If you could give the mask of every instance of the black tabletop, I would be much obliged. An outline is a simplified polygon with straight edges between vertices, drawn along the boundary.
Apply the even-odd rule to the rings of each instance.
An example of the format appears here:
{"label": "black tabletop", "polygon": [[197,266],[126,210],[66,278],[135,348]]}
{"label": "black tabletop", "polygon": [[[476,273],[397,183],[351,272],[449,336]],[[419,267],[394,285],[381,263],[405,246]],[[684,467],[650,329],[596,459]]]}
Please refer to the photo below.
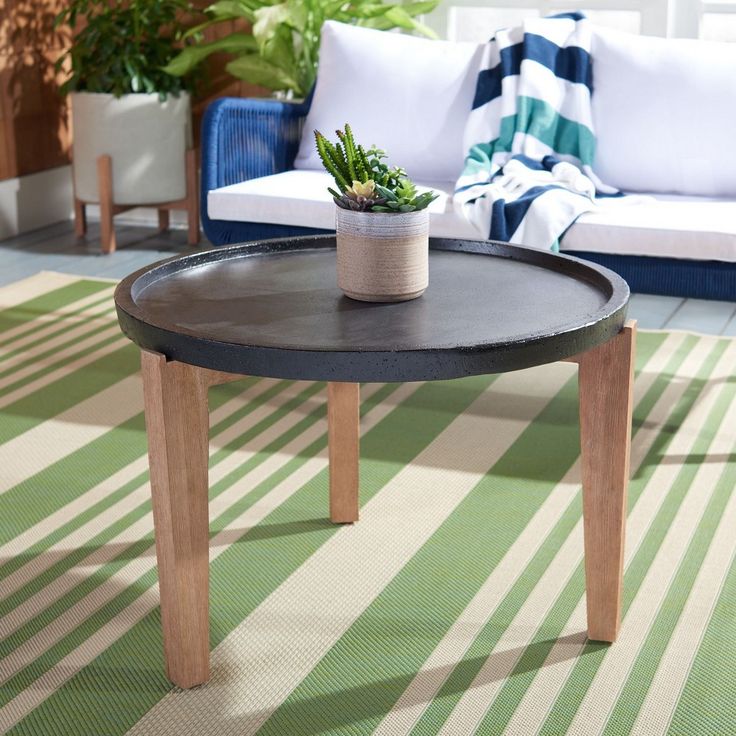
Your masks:
{"label": "black tabletop", "polygon": [[217,249],[165,261],[132,274],[118,286],[115,296],[122,331],[141,347],[161,352],[171,359],[229,372],[282,378],[347,381],[395,381],[430,380],[513,370],[565,358],[603,343],[622,330],[629,296],[627,283],[611,271],[579,259],[501,243],[435,239],[430,244],[430,284],[423,297],[404,303],[369,303],[350,300],[336,287],[335,238],[321,236],[264,241]]}

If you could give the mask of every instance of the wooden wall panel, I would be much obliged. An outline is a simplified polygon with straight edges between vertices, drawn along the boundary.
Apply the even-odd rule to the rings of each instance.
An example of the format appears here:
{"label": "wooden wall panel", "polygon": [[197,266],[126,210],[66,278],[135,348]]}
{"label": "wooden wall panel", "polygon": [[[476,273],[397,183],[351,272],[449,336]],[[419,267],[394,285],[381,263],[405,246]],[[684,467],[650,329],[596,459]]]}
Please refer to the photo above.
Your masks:
{"label": "wooden wall panel", "polygon": [[0,0],[0,179],[21,176],[62,165],[68,161],[69,136],[65,101],[58,95],[54,64],[67,42],[66,34],[53,30],[53,19],[64,0]]}
{"label": "wooden wall panel", "polygon": [[[29,174],[62,165],[69,162],[70,137],[66,101],[59,96],[53,65],[69,42],[68,33],[53,30],[53,19],[60,8],[65,4],[64,0],[0,0],[0,180]],[[220,96],[261,96],[269,91],[233,79],[225,73],[224,67],[229,57],[219,55],[212,58],[207,71],[207,83],[195,97],[193,106],[196,136],[205,106],[213,99]],[[225,27],[206,31],[207,40],[216,39],[235,29],[234,23]],[[208,4],[207,0],[197,0],[197,5],[202,8]]]}

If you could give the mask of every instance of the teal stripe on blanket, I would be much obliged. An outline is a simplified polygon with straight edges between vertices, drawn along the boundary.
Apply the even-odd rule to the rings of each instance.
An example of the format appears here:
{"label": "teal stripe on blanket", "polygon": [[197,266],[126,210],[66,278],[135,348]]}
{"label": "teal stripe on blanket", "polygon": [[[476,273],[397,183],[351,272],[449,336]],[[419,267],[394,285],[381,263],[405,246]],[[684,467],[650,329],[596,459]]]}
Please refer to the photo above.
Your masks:
{"label": "teal stripe on blanket", "polygon": [[559,155],[575,157],[583,165],[592,166],[595,153],[596,141],[593,132],[586,126],[563,117],[550,105],[539,99],[520,96],[517,100],[517,114],[502,118],[499,137],[488,143],[479,143],[470,148],[463,176],[473,175],[490,169],[492,156],[497,153],[511,153],[515,134],[519,133],[531,136],[553,150]]}

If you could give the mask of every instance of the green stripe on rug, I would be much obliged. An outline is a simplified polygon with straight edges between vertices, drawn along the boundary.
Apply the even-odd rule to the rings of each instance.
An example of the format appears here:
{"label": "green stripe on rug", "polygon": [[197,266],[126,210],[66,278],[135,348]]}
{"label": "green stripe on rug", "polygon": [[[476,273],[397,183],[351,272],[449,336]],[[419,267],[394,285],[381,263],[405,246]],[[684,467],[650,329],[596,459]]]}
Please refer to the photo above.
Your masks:
{"label": "green stripe on rug", "polygon": [[74,302],[104,290],[110,288],[109,282],[84,279],[80,279],[68,285],[53,290],[35,298],[5,309],[0,310],[0,335],[25,324],[31,323],[40,317],[50,314]]}
{"label": "green stripe on rug", "polygon": [[[266,527],[308,529],[308,533],[285,536],[266,534],[254,534],[250,541],[233,545],[211,565],[211,597],[222,601],[211,617],[211,642],[214,646],[257,605],[338,529],[334,525],[314,524],[311,519],[323,519],[326,497],[327,473],[323,472],[268,516]],[[124,709],[128,714],[123,723],[130,727],[167,689],[161,675],[160,619],[156,609],[32,713],[30,719],[40,718],[42,723],[60,708],[74,713],[91,709],[94,696],[82,683],[101,666],[105,667],[108,683],[111,677],[116,688],[107,694],[112,706],[119,717],[107,725],[106,714],[96,714],[102,728],[113,728],[120,724],[119,711]],[[373,494],[399,470],[491,381],[491,376],[422,388],[362,439],[362,503]],[[139,662],[130,662],[134,672],[120,668],[120,662],[129,660],[131,641],[142,629],[146,638],[153,637],[158,641]],[[326,446],[324,437],[290,462],[289,474],[298,470],[306,458]],[[78,722],[68,726],[68,735],[88,733],[89,724]],[[135,680],[147,681],[152,674],[151,688],[130,688],[130,676],[134,673]],[[279,480],[274,477],[259,490],[248,495],[255,501]],[[259,575],[245,584],[242,571],[259,570]],[[126,597],[108,613],[119,612],[131,596]],[[145,582],[148,586],[156,578],[148,575]],[[370,407],[370,402],[363,402],[363,411]],[[115,683],[116,671],[121,678]]]}
{"label": "green stripe on rug", "polygon": [[728,457],[729,467],[723,474],[692,539],[685,557],[671,583],[669,589],[635,664],[610,715],[604,732],[605,736],[616,736],[630,733],[654,676],[677,623],[680,614],[684,608],[704,559],[715,529],[723,513],[736,484],[736,454]]}
{"label": "green stripe on rug", "polygon": [[[0,370],[0,379],[11,376],[16,372],[35,365],[43,365],[45,360],[58,355],[60,351],[70,348],[79,344],[80,336],[75,336],[66,341],[62,341],[45,351],[35,351],[25,359],[17,362]],[[83,339],[88,340],[102,334],[116,339],[120,336],[115,333],[115,327],[110,325],[109,320],[97,320],[102,323],[89,328],[84,332]],[[43,375],[46,371],[37,371],[28,376],[25,380],[3,386],[0,394],[8,393],[19,385]],[[93,344],[96,348],[107,344],[106,341],[99,340]],[[30,353],[30,345],[23,348],[23,353]],[[43,345],[47,344],[47,337],[39,344]],[[71,357],[76,357],[80,353],[73,353]]]}
{"label": "green stripe on rug", "polygon": [[[666,501],[660,508],[643,543],[626,569],[623,603],[624,618],[659,548],[671,522],[690,486],[695,471],[693,467],[683,464],[678,474],[677,481],[668,495]],[[589,687],[606,654],[607,647],[592,643],[585,646],[540,733],[549,736],[566,732],[575,715],[578,705]],[[662,433],[664,442],[653,447],[640,474],[632,478],[629,491],[629,508],[634,507],[646,485],[651,479],[657,466],[657,461],[676,430],[682,423],[698,397],[706,390],[712,390],[707,381],[717,359],[724,351],[729,342],[724,340],[717,343],[697,377],[692,382],[682,399],[675,408],[670,420]],[[696,442],[698,453],[707,449],[710,438],[706,435]],[[577,573],[582,587],[582,569]]]}
{"label": "green stripe on rug", "polygon": [[[408,685],[414,674],[496,565],[554,485],[576,457],[578,443],[576,381],[570,380],[537,418],[429,540],[286,701],[259,732],[265,735],[295,733],[301,727],[305,733],[336,734],[348,724],[359,733],[370,733]],[[532,481],[521,493],[512,480],[522,464]],[[558,427],[553,439],[534,452],[548,436],[550,427]]]}
{"label": "green stripe on rug", "polygon": [[[134,559],[150,548],[153,543],[152,537],[146,535],[138,545],[121,549],[109,562],[105,573],[95,575],[90,582],[86,580],[77,585],[68,593],[44,610],[37,618],[27,620],[25,626],[14,632],[8,641],[0,641],[0,657],[5,655],[7,648],[13,649],[31,637],[107,579],[130,560]],[[16,593],[0,604],[0,615],[17,606],[25,599],[37,593],[91,554],[101,549],[132,524],[150,513],[150,500],[146,497],[143,502],[95,536],[83,547],[72,552]],[[247,443],[273,424],[281,417],[298,408],[301,402],[313,395],[320,388],[319,384],[312,384],[263,420],[231,442],[229,446],[218,451],[212,458],[214,466],[231,452]],[[291,432],[298,431],[299,424],[295,429],[283,434],[266,448],[271,452],[276,451],[288,441]],[[260,453],[241,465],[243,474],[264,460],[267,453]],[[213,486],[210,497],[215,498],[219,492],[232,485],[231,481]],[[60,656],[67,651],[61,647],[56,647]],[[147,473],[135,480],[146,481]],[[316,412],[317,417],[324,412],[321,406]],[[250,409],[257,407],[255,401]]]}
{"label": "green stripe on rug", "polygon": [[[0,492],[0,732],[26,736],[252,734],[333,734],[586,733],[655,734],[726,734],[736,715],[736,677],[732,668],[736,579],[731,526],[736,516],[736,450],[732,427],[736,409],[736,342],[671,332],[639,334],[623,635],[615,645],[585,644],[575,367],[561,364],[518,373],[423,384],[366,385],[362,388],[361,521],[352,527],[333,526],[327,519],[325,385],[252,378],[213,389],[210,468],[212,681],[192,691],[176,691],[164,677],[143,420],[136,347],[118,341],[113,313],[104,307],[111,284],[69,277],[69,283],[40,276],[33,283],[38,297],[22,301],[21,290],[8,290],[0,321],[10,333],[0,349],[6,392],[22,392],[0,408],[0,448],[10,473]],[[25,436],[49,443],[26,454]],[[112,396],[126,411],[104,410]],[[13,368],[24,372],[15,389]]]}
{"label": "green stripe on rug", "polygon": [[[507,630],[549,565],[551,560],[571,532],[581,514],[580,500],[576,495],[527,567],[518,578],[511,590],[490,618],[476,640],[469,648],[462,662],[450,675],[417,724],[414,733],[434,733],[442,726],[464,692],[470,687],[480,671],[488,655],[498,643],[503,632]],[[639,368],[647,361],[661,344],[663,335],[645,335],[640,337],[637,352],[637,361]],[[667,381],[663,379],[655,383],[640,403],[635,414],[635,424],[638,417],[646,417],[656,400],[667,385]],[[690,350],[688,346],[684,346],[674,355],[670,365],[679,365]],[[543,639],[541,644],[532,647],[527,656],[538,657],[549,643]],[[574,453],[573,460],[579,454],[576,441],[571,443],[570,450]],[[558,480],[562,477],[562,472],[552,477]],[[573,426],[577,436],[577,427],[572,416]],[[528,461],[522,461],[524,469]],[[561,469],[566,470],[569,465]]]}
{"label": "green stripe on rug", "polygon": [[[551,649],[551,642],[562,634],[563,627],[573,612],[584,591],[583,568],[579,566],[570,582],[540,629],[539,638],[545,643],[540,646],[532,647],[526,651],[498,696],[482,725],[487,728],[493,722],[493,733],[496,728],[509,720],[534,676],[535,671],[542,666],[547,655]],[[646,544],[642,546],[642,555],[653,555],[658,550],[660,541],[656,534],[656,530],[666,530],[672,516],[679,506],[682,499],[674,490],[675,494],[667,497],[668,503],[664,508],[665,512],[656,518]],[[592,642],[582,650],[579,662],[591,666],[587,654],[599,653],[602,658],[606,656],[609,648]],[[625,580],[627,605],[639,589],[639,581],[631,582],[630,566]],[[688,487],[685,479],[678,489],[684,493]],[[578,700],[585,690],[581,687],[576,693]],[[657,632],[666,642],[666,632]],[[636,495],[632,493],[632,502],[636,503]],[[552,712],[560,712],[556,707]],[[624,614],[628,608],[626,604]]]}
{"label": "green stripe on rug", "polygon": [[[83,382],[76,373],[66,374],[36,391],[5,406],[0,409],[0,443],[4,443],[55,416],[139,370],[140,366],[140,358],[137,350],[127,344],[84,366]],[[82,352],[88,356],[92,349]]]}
{"label": "green stripe on rug", "polygon": [[704,631],[704,636],[673,717],[670,727],[670,734],[697,734],[701,736],[719,736],[729,733],[736,721],[736,687],[734,683],[734,663],[736,659],[736,559],[732,559],[729,573],[722,589],[713,615]]}
{"label": "green stripe on rug", "polygon": [[[6,339],[0,339],[0,347],[3,351],[0,355],[0,363],[10,359],[17,355],[22,355],[33,349],[67,333],[72,326],[69,322],[77,317],[79,325],[82,326],[91,309],[101,306],[109,307],[102,312],[98,312],[103,319],[114,312],[114,308],[111,294],[106,293],[103,298],[91,301],[85,300],[84,305],[41,323],[33,322],[26,330],[16,332],[13,336]],[[53,329],[58,325],[59,329]]]}
{"label": "green stripe on rug", "polygon": [[[144,456],[147,451],[144,417],[142,413],[108,431],[104,435],[35,474],[0,497],[0,545],[41,521],[53,511],[81,496],[129,464]],[[93,502],[77,515],[66,519],[63,524],[46,536],[40,538],[20,556],[0,561],[0,581],[49,547],[63,539],[83,524],[105,512],[148,478],[148,471],[138,474],[101,500]],[[227,428],[237,419],[241,419],[284,387],[276,383],[271,390],[262,396],[256,397],[245,407],[211,428],[213,436]],[[226,401],[247,388],[257,379],[247,379],[241,383],[217,387],[210,392],[210,409],[215,410]]]}

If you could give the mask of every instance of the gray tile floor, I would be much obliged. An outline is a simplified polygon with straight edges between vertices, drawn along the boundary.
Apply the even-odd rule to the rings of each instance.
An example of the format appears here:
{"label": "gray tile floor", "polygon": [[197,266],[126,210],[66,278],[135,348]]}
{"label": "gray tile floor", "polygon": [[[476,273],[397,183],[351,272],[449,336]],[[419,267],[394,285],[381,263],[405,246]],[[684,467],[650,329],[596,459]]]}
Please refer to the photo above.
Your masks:
{"label": "gray tile floor", "polygon": [[[116,227],[118,250],[112,255],[102,255],[99,246],[99,229],[97,223],[90,223],[89,232],[85,239],[79,240],[75,237],[71,222],[63,222],[0,242],[0,286],[16,281],[43,270],[49,270],[81,275],[120,278],[150,263],[179,254],[192,252],[196,249],[186,246],[186,230],[174,230],[161,235],[155,228],[120,226]],[[630,307],[630,317],[637,319],[640,327],[652,329],[680,329],[712,334],[736,336],[736,302],[728,302],[633,294]],[[208,247],[204,239],[199,248]]]}

